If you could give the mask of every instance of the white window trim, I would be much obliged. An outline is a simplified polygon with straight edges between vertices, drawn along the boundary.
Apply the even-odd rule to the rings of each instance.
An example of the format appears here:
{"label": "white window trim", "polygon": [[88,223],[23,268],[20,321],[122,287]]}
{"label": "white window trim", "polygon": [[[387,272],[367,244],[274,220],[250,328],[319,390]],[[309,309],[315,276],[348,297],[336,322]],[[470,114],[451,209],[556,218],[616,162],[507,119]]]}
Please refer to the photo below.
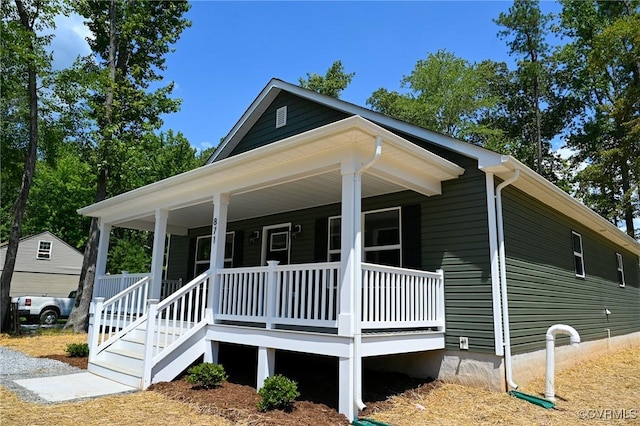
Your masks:
{"label": "white window trim", "polygon": [[230,232],[226,232],[225,239],[225,255],[226,253],[226,240],[230,235],[231,237],[231,257],[229,258],[225,257],[223,260],[223,264],[225,265],[229,264],[231,268],[232,266],[233,268],[233,259],[235,252],[235,231],[228,231]]}
{"label": "white window trim", "polygon": [[[573,253],[574,268],[575,270],[575,259],[580,258],[582,269],[582,274],[578,274],[577,269],[575,272],[576,277],[585,278],[586,274],[585,266],[584,261],[584,252],[582,239],[582,235],[572,230],[572,242],[571,240]],[[573,236],[577,236],[579,239],[580,246],[580,250],[578,253],[575,249]]]}
{"label": "white window trim", "polygon": [[340,214],[336,216],[332,216],[328,218],[328,242],[327,240],[328,255],[327,259],[331,260],[331,256],[336,254],[340,256],[341,250],[340,245],[339,243],[338,248],[331,249],[331,221],[337,219],[341,219],[341,218]]}
{"label": "white window trim", "polygon": [[[37,252],[36,259],[41,260],[50,260],[52,256],[52,251],[53,243],[52,241],[44,240],[39,240],[38,243],[38,247]],[[42,243],[47,243],[49,244],[49,248],[47,249],[41,249]]]}
{"label": "white window trim", "polygon": [[[197,276],[197,270],[198,265],[204,264],[209,265],[210,263],[210,259],[200,260],[197,259],[198,249],[201,239],[211,238],[211,235],[203,235],[197,237],[195,251],[194,268],[193,270],[194,276]],[[235,231],[230,231],[225,233],[225,239],[232,235],[232,249],[231,258],[224,258],[223,261],[226,264],[228,261],[233,262],[233,256],[235,252]],[[226,246],[226,239],[225,244]]]}
{"label": "white window trim", "polygon": [[617,267],[617,271],[620,273],[621,281],[618,282],[619,286],[619,287],[623,288],[626,286],[624,272],[624,266],[622,254],[616,252]]}
{"label": "white window trim", "polygon": [[[362,250],[363,262],[366,257],[367,252],[394,250],[400,250],[400,267],[402,267],[402,217],[401,206],[397,207],[393,207],[367,211],[361,214],[362,232],[364,233],[365,216],[368,214],[377,213],[387,211],[397,210],[399,222],[398,226],[399,236],[399,243],[391,245],[367,247],[365,246],[364,235],[362,239]],[[328,218],[328,238],[327,245],[328,259],[330,259],[332,254],[341,254],[341,248],[331,250],[330,246],[331,238],[331,221],[342,217],[338,215],[336,216],[332,216]]]}

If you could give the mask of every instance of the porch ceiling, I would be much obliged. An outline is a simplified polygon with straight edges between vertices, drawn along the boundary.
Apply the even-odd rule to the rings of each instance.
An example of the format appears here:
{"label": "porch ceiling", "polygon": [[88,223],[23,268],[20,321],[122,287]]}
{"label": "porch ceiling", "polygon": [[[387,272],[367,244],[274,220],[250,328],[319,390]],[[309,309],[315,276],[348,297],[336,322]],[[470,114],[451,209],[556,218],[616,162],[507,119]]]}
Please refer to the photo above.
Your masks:
{"label": "porch ceiling", "polygon": [[373,123],[358,116],[354,116],[199,168],[129,192],[78,210],[82,214],[96,217],[120,227],[153,230],[155,210],[162,209],[169,211],[167,232],[183,235],[190,228],[210,225],[213,212],[212,200],[214,192],[231,194],[227,219],[231,221],[341,202],[342,169],[359,168],[373,158],[377,136],[382,139],[382,154],[362,175],[362,197],[368,197],[407,190],[412,190],[428,196],[441,193],[441,181],[455,178],[464,172],[462,168],[429,152]]}

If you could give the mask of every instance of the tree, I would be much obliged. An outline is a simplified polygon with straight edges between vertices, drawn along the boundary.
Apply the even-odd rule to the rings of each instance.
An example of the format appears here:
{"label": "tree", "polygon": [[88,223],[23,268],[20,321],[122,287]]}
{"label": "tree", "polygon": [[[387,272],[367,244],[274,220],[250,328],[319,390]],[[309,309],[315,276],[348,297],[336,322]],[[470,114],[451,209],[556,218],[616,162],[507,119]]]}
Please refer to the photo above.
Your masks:
{"label": "tree", "polygon": [[[2,32],[0,57],[2,65],[2,109],[3,119],[9,118],[9,125],[3,124],[3,132],[10,129],[16,130],[16,135],[3,133],[3,139],[14,143],[8,151],[10,162],[16,164],[16,152],[21,151],[24,155],[21,183],[11,210],[13,218],[10,228],[6,257],[0,281],[0,328],[5,329],[10,303],[10,286],[14,270],[23,217],[33,179],[38,151],[40,110],[38,87],[38,80],[49,68],[52,58],[44,52],[44,47],[49,41],[50,37],[39,35],[43,29],[54,27],[53,18],[61,9],[60,3],[41,0],[26,1],[16,0],[14,4],[3,2],[0,6],[2,13],[1,28]],[[22,138],[29,141],[24,147]]]}
{"label": "tree", "polygon": [[95,178],[91,172],[90,166],[80,158],[76,145],[67,143],[62,146],[54,162],[42,159],[38,160],[32,188],[26,209],[23,227],[24,234],[33,234],[48,230],[80,250],[86,242],[90,223],[89,219],[78,214],[76,210],[91,203],[93,197]]}
{"label": "tree", "polygon": [[628,234],[637,238],[633,220],[639,215],[638,198],[638,184],[640,176],[640,2],[636,0],[624,0],[616,2],[603,2],[563,1],[560,19],[560,33],[569,40],[558,54],[558,60],[568,69],[572,70],[573,77],[569,84],[571,92],[581,103],[581,115],[576,119],[575,128],[567,138],[567,146],[576,151],[574,161],[587,165],[575,176],[579,186],[578,195],[585,203],[614,224],[624,223]]}
{"label": "tree", "polygon": [[535,138],[534,143],[537,150],[536,171],[542,175],[542,168],[543,146],[541,132],[540,104],[543,97],[542,93],[545,89],[543,85],[548,79],[545,75],[547,71],[545,63],[550,48],[544,39],[549,32],[550,15],[541,14],[538,0],[515,0],[513,6],[509,8],[509,14],[501,13],[496,22],[507,29],[499,31],[499,35],[504,38],[510,38],[507,44],[510,48],[510,53],[522,56],[518,64],[520,79],[527,93],[531,109],[534,113],[535,123]]}
{"label": "tree", "polygon": [[299,83],[301,87],[312,90],[324,95],[330,96],[334,98],[339,98],[342,92],[351,82],[356,73],[345,73],[344,68],[341,61],[337,59],[327,71],[324,77],[315,73],[311,74],[307,73],[307,79],[300,78]]}
{"label": "tree", "polygon": [[[81,69],[75,74],[86,76],[77,84],[88,87],[88,97],[71,103],[82,106],[84,119],[91,123],[80,137],[96,175],[95,203],[121,192],[126,185],[124,167],[139,141],[162,125],[161,114],[178,111],[179,100],[169,98],[173,89],[173,84],[151,90],[151,84],[162,80],[161,72],[165,69],[165,57],[184,29],[191,24],[183,17],[190,6],[186,1],[157,2],[113,0],[103,3],[88,0],[76,2],[76,11],[85,18],[93,37],[88,40],[93,53],[92,57],[76,62]],[[75,306],[65,327],[79,332],[87,330],[89,308],[93,290],[99,233],[99,222],[94,218],[91,222],[90,232],[86,247]],[[70,90],[65,93],[80,94],[83,90]]]}
{"label": "tree", "polygon": [[410,123],[462,139],[474,139],[478,144],[490,138],[496,136],[496,132],[478,121],[484,111],[492,109],[498,103],[498,98],[489,92],[486,82],[495,72],[496,63],[489,61],[478,64],[471,64],[447,51],[442,50],[430,55],[424,60],[418,61],[412,72],[401,80],[401,87],[407,90],[403,93],[382,88],[375,91],[367,102],[374,110]]}

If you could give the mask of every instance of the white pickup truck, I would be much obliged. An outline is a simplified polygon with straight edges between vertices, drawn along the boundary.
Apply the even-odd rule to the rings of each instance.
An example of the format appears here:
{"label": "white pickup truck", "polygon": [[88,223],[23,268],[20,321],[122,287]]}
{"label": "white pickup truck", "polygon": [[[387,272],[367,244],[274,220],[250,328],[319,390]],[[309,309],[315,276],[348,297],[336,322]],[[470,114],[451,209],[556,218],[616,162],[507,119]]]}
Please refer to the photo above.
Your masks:
{"label": "white pickup truck", "polygon": [[12,298],[12,302],[18,303],[18,317],[25,317],[29,320],[37,319],[40,323],[50,325],[55,324],[59,318],[67,318],[70,314],[74,304],[75,300],[76,291],[72,291],[67,298],[61,297],[33,296],[23,296]]}

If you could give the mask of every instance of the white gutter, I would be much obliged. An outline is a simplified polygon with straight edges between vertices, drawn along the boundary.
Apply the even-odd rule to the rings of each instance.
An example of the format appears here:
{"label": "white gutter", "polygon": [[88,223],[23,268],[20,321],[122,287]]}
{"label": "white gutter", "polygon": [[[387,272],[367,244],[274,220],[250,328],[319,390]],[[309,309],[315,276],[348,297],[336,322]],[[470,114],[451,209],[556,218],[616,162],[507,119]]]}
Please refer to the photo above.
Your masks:
{"label": "white gutter", "polygon": [[[355,269],[355,274],[361,274],[359,278],[353,277],[353,283],[359,283],[359,288],[356,289],[354,297],[354,307],[353,312],[355,313],[354,324],[354,348],[353,352],[354,362],[354,389],[355,387],[354,402],[360,411],[367,407],[362,400],[362,372],[361,341],[361,290],[362,282],[361,278],[362,274],[361,261],[362,251],[358,250],[359,254],[356,258],[361,267]],[[371,159],[360,167],[357,172],[359,177],[381,157],[382,147],[382,137],[377,135],[375,151]],[[362,223],[360,229],[360,236],[356,242],[359,249],[362,245]],[[362,221],[361,217],[355,219]],[[361,194],[358,195],[361,199]]]}
{"label": "white gutter", "polygon": [[489,241],[490,257],[491,283],[492,291],[492,306],[493,316],[495,356],[504,357],[504,348],[503,339],[501,306],[500,275],[498,240],[496,212],[496,198],[493,173],[486,172],[485,177],[487,204]]}
{"label": "white gutter", "polygon": [[510,339],[509,316],[507,288],[506,269],[505,248],[503,219],[502,202],[502,189],[516,181],[520,175],[520,170],[516,169],[512,177],[503,181],[496,189],[496,209],[498,234],[499,256],[501,294],[504,343],[505,377],[508,386],[516,390],[519,386],[514,382],[512,377],[511,348]]}

